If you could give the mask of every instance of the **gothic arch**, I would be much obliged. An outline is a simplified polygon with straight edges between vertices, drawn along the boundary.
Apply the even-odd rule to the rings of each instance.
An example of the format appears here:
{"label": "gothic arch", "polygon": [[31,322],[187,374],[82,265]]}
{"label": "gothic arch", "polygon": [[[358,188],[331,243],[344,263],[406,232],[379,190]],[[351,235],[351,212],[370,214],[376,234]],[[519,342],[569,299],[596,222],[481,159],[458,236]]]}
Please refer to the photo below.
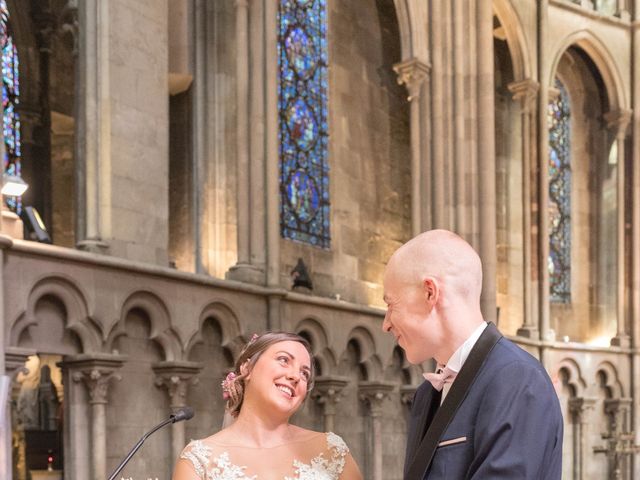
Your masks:
{"label": "gothic arch", "polygon": [[239,320],[232,307],[223,301],[217,300],[206,305],[202,310],[199,316],[198,325],[198,330],[193,334],[189,340],[185,350],[188,356],[194,346],[202,341],[202,331],[205,321],[210,318],[214,318],[220,329],[222,336],[222,347],[228,350],[231,355],[234,359],[238,357],[239,353],[246,344],[246,342],[241,334],[241,329]]}
{"label": "gothic arch", "polygon": [[10,328],[9,344],[17,346],[21,334],[29,327],[38,323],[36,316],[36,306],[43,297],[50,296],[61,302],[66,311],[65,328],[71,331],[79,338],[83,352],[92,352],[99,351],[102,343],[103,333],[98,323],[89,316],[86,296],[79,286],[70,279],[62,276],[57,275],[40,279],[35,283],[28,296],[26,309],[18,318]]}
{"label": "gothic arch", "polygon": [[347,337],[347,344],[353,340],[358,346],[360,350],[360,357],[359,362],[363,367],[367,373],[368,380],[378,380],[382,378],[383,367],[376,348],[374,337],[367,327],[359,326],[353,328]]}
{"label": "gothic arch", "polygon": [[163,351],[164,356],[164,360],[171,361],[181,358],[181,343],[179,337],[171,326],[171,320],[169,312],[163,301],[156,295],[149,291],[138,291],[131,294],[122,305],[121,310],[120,318],[111,330],[107,343],[110,350],[113,345],[115,340],[119,337],[126,334],[125,323],[128,313],[132,310],[137,308],[145,312],[148,316],[150,324],[150,329],[149,338],[159,344]]}
{"label": "gothic arch", "polygon": [[328,336],[325,328],[319,319],[312,317],[307,317],[298,323],[294,331],[300,334],[305,334],[310,337],[314,356],[320,367],[323,374],[328,374],[334,369],[337,363],[335,352],[329,346]]}
{"label": "gothic arch", "polygon": [[428,64],[429,60],[428,39],[428,3],[423,0],[394,0],[395,8],[399,26],[402,57],[402,62],[414,58]]}
{"label": "gothic arch", "polygon": [[596,380],[599,374],[603,374],[605,382],[603,386],[610,390],[613,399],[624,398],[624,388],[619,378],[619,375],[616,367],[612,363],[605,361],[598,365],[595,371]]}
{"label": "gothic arch", "polygon": [[558,375],[559,376],[563,371],[566,376],[568,385],[573,389],[576,397],[582,397],[587,386],[587,385],[581,373],[580,367],[576,361],[569,358],[565,358],[558,363],[556,369],[556,375],[553,375],[554,379]]}
{"label": "gothic arch", "polygon": [[587,30],[581,30],[570,35],[562,40],[555,50],[548,78],[546,78],[544,84],[548,88],[553,86],[553,82],[561,59],[564,53],[572,46],[578,46],[587,54],[596,67],[603,80],[605,87],[609,104],[609,111],[615,111],[629,108],[627,96],[625,92],[624,85],[621,74],[614,57],[604,44],[591,32]]}
{"label": "gothic arch", "polygon": [[513,68],[513,77],[515,82],[530,79],[532,75],[531,59],[529,55],[529,50],[521,23],[516,11],[513,8],[509,0],[493,0],[493,10],[505,32],[507,43],[511,57],[511,61]]}

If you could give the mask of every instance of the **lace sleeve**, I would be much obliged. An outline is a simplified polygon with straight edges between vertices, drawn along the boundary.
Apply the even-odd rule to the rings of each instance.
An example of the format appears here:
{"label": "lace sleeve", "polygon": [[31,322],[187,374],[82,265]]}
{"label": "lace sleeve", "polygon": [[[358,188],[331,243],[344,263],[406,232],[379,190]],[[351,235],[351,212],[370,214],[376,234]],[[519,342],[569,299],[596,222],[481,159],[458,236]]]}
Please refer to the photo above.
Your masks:
{"label": "lace sleeve", "polygon": [[204,445],[202,441],[198,440],[190,442],[181,453],[180,458],[187,460],[191,463],[199,477],[204,480],[205,478],[205,473],[212,453],[210,448]]}
{"label": "lace sleeve", "polygon": [[345,464],[345,458],[349,452],[349,450],[346,444],[342,438],[333,432],[327,432],[327,444],[331,457],[331,473],[337,478],[342,474]]}

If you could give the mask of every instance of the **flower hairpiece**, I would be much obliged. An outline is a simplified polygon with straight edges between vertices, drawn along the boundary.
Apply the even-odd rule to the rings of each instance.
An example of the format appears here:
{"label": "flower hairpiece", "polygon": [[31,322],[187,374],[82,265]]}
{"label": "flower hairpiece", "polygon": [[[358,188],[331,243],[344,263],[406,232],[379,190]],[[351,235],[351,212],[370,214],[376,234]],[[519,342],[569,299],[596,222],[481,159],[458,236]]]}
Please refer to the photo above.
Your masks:
{"label": "flower hairpiece", "polygon": [[256,333],[254,333],[248,343],[248,345],[250,345],[254,343],[259,337],[260,336]]}
{"label": "flower hairpiece", "polygon": [[228,400],[231,396],[231,390],[233,382],[236,380],[237,376],[234,372],[229,372],[225,378],[221,383],[223,394],[223,399]]}

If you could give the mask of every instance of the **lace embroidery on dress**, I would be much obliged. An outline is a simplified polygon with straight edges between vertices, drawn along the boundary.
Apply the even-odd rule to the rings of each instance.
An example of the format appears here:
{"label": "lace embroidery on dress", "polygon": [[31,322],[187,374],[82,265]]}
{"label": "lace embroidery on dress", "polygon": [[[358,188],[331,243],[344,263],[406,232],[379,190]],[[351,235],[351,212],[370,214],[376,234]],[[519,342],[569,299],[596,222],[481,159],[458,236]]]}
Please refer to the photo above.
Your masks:
{"label": "lace embroidery on dress", "polygon": [[343,471],[345,464],[345,457],[348,452],[348,448],[342,438],[332,432],[327,432],[327,444],[331,455],[331,459],[325,459],[323,452],[313,458],[309,465],[294,459],[294,467],[297,478],[285,477],[285,480],[337,480]]}
{"label": "lace embroidery on dress", "polygon": [[[294,478],[285,476],[282,480],[338,480],[345,466],[345,458],[349,450],[342,438],[331,432],[327,432],[326,437],[328,452],[322,452],[311,459],[310,463],[304,463],[296,459],[292,460],[295,474]],[[180,457],[191,462],[198,476],[203,480],[257,480],[258,476],[247,477],[243,471],[248,467],[235,465],[231,463],[228,452],[223,452],[216,457],[212,458],[212,449],[208,447],[200,440],[194,440],[187,445]],[[325,453],[329,453],[331,458],[325,458]]]}

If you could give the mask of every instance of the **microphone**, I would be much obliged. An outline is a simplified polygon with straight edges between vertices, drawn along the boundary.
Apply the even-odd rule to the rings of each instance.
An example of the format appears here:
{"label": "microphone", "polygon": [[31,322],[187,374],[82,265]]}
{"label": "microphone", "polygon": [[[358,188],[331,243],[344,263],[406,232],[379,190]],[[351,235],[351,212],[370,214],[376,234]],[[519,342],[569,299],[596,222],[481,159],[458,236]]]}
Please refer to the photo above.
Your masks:
{"label": "microphone", "polygon": [[108,480],[114,480],[128,462],[139,449],[147,438],[158,430],[169,424],[170,424],[191,419],[194,415],[194,410],[190,407],[182,407],[174,413],[170,415],[168,419],[162,422],[143,435],[142,437],[131,450],[109,477]]}

